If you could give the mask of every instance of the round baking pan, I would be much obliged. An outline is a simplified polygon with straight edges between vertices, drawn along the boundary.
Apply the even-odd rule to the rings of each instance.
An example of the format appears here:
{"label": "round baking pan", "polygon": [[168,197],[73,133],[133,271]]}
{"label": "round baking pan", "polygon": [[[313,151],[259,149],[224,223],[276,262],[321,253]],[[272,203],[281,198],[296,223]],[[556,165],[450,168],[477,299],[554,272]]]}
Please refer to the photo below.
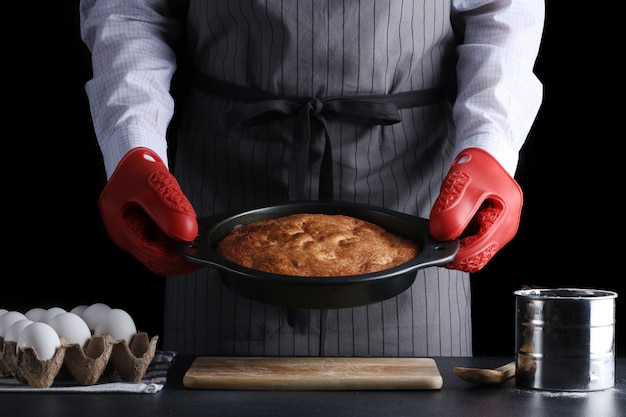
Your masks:
{"label": "round baking pan", "polygon": [[[304,202],[294,202],[262,207],[234,213],[225,213],[199,219],[199,235],[193,242],[178,243],[178,251],[189,261],[220,269],[224,284],[235,292],[254,300],[290,308],[310,308],[321,309],[354,307],[382,301],[403,292],[414,283],[416,269],[445,264],[453,260],[459,248],[459,240],[440,242],[430,236],[427,219],[414,216],[383,208],[355,203],[337,202],[308,201]],[[418,244],[420,248],[418,255],[406,263],[385,270],[366,274],[336,277],[306,277],[274,274],[248,268],[229,262],[214,251],[214,246],[237,226],[257,221],[286,216],[297,213],[344,214],[374,223],[393,233],[409,238]]]}

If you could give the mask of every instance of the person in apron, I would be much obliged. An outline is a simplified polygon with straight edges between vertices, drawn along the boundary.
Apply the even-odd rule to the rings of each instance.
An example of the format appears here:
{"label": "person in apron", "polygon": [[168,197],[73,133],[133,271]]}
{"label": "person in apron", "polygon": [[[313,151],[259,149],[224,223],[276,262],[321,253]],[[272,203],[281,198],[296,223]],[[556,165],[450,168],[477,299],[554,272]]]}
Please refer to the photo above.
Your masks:
{"label": "person in apron", "polygon": [[[96,134],[109,180],[100,197],[100,209],[111,238],[157,274],[166,275],[164,349],[195,355],[314,356],[471,356],[472,345],[470,273],[479,270],[516,233],[522,196],[513,178],[519,152],[539,109],[543,88],[532,72],[540,43],[544,14],[544,2],[466,1],[451,0],[385,1],[188,1],[184,26],[194,82],[184,103],[176,103],[182,114],[172,166],[175,179],[169,172],[167,130],[175,109],[169,86],[176,67],[175,47],[181,33],[174,2],[125,0],[101,2],[81,0],[81,37],[92,53],[94,76],[86,85]],[[194,239],[198,217],[296,200],[331,200],[369,204],[431,219],[433,236],[444,239],[463,237],[458,257],[447,266],[419,269],[412,287],[392,298],[365,306],[320,311],[312,309],[294,311],[248,299],[223,286],[218,270],[187,263],[173,250],[172,241]],[[500,206],[481,209],[480,203],[458,216],[448,214],[468,171],[486,191],[500,195]],[[483,231],[461,237],[470,228],[467,223],[457,224],[451,218],[475,219],[479,230],[503,230],[497,243],[473,247]],[[159,199],[144,193],[147,188],[158,190]],[[461,154],[473,161],[464,171]],[[462,250],[478,249],[467,256]]]}

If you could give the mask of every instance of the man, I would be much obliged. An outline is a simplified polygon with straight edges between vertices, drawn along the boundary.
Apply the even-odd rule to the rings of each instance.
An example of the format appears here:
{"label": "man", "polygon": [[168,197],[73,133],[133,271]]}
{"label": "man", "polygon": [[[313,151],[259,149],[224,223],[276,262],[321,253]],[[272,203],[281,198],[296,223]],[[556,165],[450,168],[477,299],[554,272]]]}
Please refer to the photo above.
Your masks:
{"label": "man", "polygon": [[[516,234],[523,196],[513,177],[521,148],[540,107],[543,89],[532,72],[543,30],[544,6],[542,1],[421,0],[417,1],[190,1],[184,27],[195,80],[184,107],[173,167],[176,180],[169,172],[167,129],[175,109],[169,85],[176,68],[175,44],[181,33],[173,2],[128,0],[81,2],[81,34],[92,55],[94,75],[87,85],[95,131],[103,154],[108,182],[99,200],[102,216],[111,238],[155,273],[167,276],[164,348],[188,354],[253,355],[410,356],[461,356],[472,355],[470,273],[480,269]],[[300,310],[296,313],[244,298],[222,285],[218,271],[185,262],[171,243],[192,240],[197,232],[196,217],[295,200],[332,200],[363,203],[428,218],[433,236],[444,241],[461,237],[461,247],[454,261],[445,266],[418,270],[413,286],[396,297],[366,306],[325,311]]]}

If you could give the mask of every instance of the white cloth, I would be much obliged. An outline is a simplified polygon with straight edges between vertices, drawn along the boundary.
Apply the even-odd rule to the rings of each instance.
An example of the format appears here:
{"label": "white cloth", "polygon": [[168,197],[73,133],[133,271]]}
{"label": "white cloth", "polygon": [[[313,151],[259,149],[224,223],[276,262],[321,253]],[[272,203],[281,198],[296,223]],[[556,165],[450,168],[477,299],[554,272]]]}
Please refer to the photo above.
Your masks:
{"label": "white cloth", "polygon": [[[93,55],[93,79],[88,82],[86,90],[90,100],[95,132],[102,150],[107,177],[111,176],[119,161],[130,149],[140,146],[151,148],[168,164],[166,133],[174,111],[174,104],[169,90],[171,78],[176,68],[174,44],[180,31],[175,20],[169,17],[168,0],[110,0],[106,1],[82,0],[80,6],[81,36]],[[471,147],[479,147],[489,152],[513,175],[517,165],[519,152],[531,128],[542,101],[542,87],[533,70],[543,31],[545,5],[543,0],[506,1],[468,0],[453,0],[451,18],[457,29],[462,30],[464,41],[458,48],[459,60],[457,70],[459,92],[455,106],[454,117],[457,128],[456,151]]]}

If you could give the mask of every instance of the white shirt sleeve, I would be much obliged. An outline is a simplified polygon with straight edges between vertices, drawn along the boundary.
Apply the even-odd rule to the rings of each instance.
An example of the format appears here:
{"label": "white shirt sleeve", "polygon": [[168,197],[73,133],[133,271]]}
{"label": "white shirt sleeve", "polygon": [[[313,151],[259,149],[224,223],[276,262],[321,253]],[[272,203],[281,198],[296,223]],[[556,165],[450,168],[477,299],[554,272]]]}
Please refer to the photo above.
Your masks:
{"label": "white shirt sleeve", "polygon": [[456,149],[457,153],[468,147],[479,147],[493,155],[512,176],[515,172],[518,162],[519,152],[527,137],[538,113],[543,99],[543,86],[534,73],[534,67],[539,51],[543,30],[545,14],[544,0],[516,0],[500,1],[478,0],[453,0],[453,21],[464,37],[458,48],[458,94],[454,108],[454,118],[457,128]]}
{"label": "white shirt sleeve", "polygon": [[118,163],[127,152],[136,147],[144,146],[153,150],[168,164],[166,132],[173,114],[174,104],[169,89],[172,77],[176,67],[176,58],[172,46],[180,34],[179,22],[169,17],[170,6],[167,0],[80,0],[81,37],[91,53],[93,76],[86,85],[95,133],[103,156],[107,179],[111,176]]}

